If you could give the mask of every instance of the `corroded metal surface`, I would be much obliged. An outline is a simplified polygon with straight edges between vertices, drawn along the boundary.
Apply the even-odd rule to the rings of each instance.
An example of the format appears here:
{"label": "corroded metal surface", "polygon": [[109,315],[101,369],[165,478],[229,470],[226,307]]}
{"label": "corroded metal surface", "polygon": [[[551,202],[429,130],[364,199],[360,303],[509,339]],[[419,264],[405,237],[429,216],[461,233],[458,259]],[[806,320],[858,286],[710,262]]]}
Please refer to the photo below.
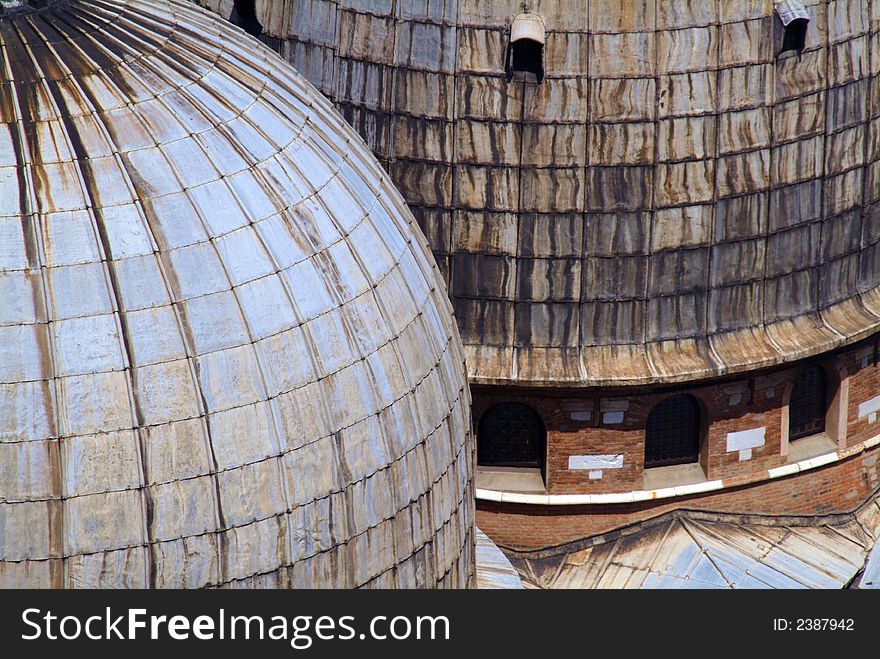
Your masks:
{"label": "corroded metal surface", "polygon": [[474,581],[473,510],[469,400],[460,341],[437,268],[410,212],[366,146],[317,91],[268,49],[207,12],[178,0],[74,0],[0,18],[0,404],[0,586],[56,587],[465,586]]}
{"label": "corroded metal surface", "polygon": [[558,548],[536,555],[516,556],[511,560],[520,572],[527,587],[540,588],[824,588],[847,587],[863,569],[870,550],[880,536],[880,499],[875,498],[855,514],[830,518],[751,518],[680,511],[624,531]]}
{"label": "corroded metal surface", "polygon": [[[782,31],[772,0],[527,0],[523,2],[462,0],[257,0],[266,39],[338,105],[388,169],[416,215],[448,280],[473,381],[579,385],[626,384],[694,379],[800,359],[861,338],[880,328],[878,127],[879,0],[807,0],[810,22],[802,55],[778,57]],[[506,80],[504,66],[512,19],[523,10],[541,15],[547,27],[543,84],[536,85]]]}

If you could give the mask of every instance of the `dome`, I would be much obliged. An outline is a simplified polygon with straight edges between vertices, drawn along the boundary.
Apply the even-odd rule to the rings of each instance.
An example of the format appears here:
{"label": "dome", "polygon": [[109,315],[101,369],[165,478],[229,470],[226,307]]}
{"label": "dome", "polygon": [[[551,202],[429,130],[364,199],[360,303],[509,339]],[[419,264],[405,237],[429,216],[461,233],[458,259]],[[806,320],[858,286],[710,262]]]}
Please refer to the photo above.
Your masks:
{"label": "dome", "polygon": [[460,343],[442,279],[411,213],[364,143],[317,91],[270,50],[210,13],[178,0],[59,1],[46,3],[4,2],[0,26],[0,390],[0,586],[35,587],[405,587],[466,586],[473,583],[473,505],[469,398]]}
{"label": "dome", "polygon": [[[614,386],[697,380],[789,362],[859,341],[880,328],[877,147],[875,136],[880,100],[869,91],[871,16],[867,0],[844,2],[710,2],[592,0],[576,3],[548,0],[484,3],[470,0],[348,3],[333,0],[296,4],[285,13],[278,3],[255,2],[265,38],[334,101],[384,163],[418,219],[445,274],[465,346],[470,377],[474,383],[572,386]],[[518,16],[539,16],[545,32],[520,51],[513,25]],[[787,46],[805,38],[802,53]]]}

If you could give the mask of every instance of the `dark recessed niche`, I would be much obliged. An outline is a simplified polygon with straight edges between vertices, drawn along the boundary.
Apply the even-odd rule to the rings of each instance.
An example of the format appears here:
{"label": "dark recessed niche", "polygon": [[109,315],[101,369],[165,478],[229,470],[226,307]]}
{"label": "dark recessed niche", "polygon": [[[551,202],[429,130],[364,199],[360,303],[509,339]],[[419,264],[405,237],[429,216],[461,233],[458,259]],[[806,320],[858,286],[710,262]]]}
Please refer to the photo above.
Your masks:
{"label": "dark recessed niche", "polygon": [[543,79],[543,44],[529,39],[521,39],[511,44],[510,67],[510,76],[521,81],[541,83]]}
{"label": "dark recessed niche", "polygon": [[824,431],[827,406],[827,382],[824,370],[820,365],[813,364],[801,368],[798,373],[789,399],[789,441],[813,435]]}
{"label": "dark recessed niche", "polygon": [[480,466],[520,467],[543,468],[546,448],[546,428],[540,415],[529,406],[515,402],[508,402],[495,405],[485,412],[480,419],[478,430],[477,462]]}
{"label": "dark recessed niche", "polygon": [[256,13],[255,0],[235,0],[233,9],[229,19],[233,24],[241,28],[251,35],[257,37],[262,36],[263,28],[257,17]]}
{"label": "dark recessed niche", "polygon": [[513,79],[525,82],[541,83],[544,76],[544,56],[545,26],[542,18],[538,14],[522,13],[513,18],[510,31],[510,39],[507,52],[506,68],[508,79]]}
{"label": "dark recessed niche", "polygon": [[786,26],[784,28],[783,40],[781,52],[792,51],[800,52],[804,50],[807,30],[809,23],[809,19],[795,19]]}
{"label": "dark recessed niche", "polygon": [[644,460],[646,468],[698,462],[699,457],[701,424],[699,405],[691,395],[682,394],[667,398],[653,408],[646,421],[645,456]]}
{"label": "dark recessed niche", "polygon": [[810,16],[803,4],[797,0],[783,0],[776,4],[775,11],[782,29],[782,42],[779,54],[791,51],[800,53],[805,47],[807,31],[810,20]]}

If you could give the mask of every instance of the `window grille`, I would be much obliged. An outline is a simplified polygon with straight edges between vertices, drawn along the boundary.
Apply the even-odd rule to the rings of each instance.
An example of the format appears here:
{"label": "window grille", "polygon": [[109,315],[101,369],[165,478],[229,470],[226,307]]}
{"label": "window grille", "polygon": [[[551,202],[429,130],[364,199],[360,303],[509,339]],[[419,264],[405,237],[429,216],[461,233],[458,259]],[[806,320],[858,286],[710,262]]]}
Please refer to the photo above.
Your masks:
{"label": "window grille", "polygon": [[791,394],[789,404],[789,440],[795,439],[816,434],[824,431],[827,399],[827,385],[825,373],[821,366],[813,365],[802,368],[798,373]]}
{"label": "window grille", "polygon": [[677,395],[666,399],[653,408],[648,417],[646,427],[645,468],[696,462],[699,458],[700,436],[701,428],[699,407],[697,402],[693,397],[686,395]]}
{"label": "window grille", "polygon": [[490,466],[533,467],[543,468],[546,437],[546,431],[543,421],[537,412],[524,404],[516,403],[503,403],[494,406],[485,412],[480,419],[478,432],[477,460],[479,465]]}

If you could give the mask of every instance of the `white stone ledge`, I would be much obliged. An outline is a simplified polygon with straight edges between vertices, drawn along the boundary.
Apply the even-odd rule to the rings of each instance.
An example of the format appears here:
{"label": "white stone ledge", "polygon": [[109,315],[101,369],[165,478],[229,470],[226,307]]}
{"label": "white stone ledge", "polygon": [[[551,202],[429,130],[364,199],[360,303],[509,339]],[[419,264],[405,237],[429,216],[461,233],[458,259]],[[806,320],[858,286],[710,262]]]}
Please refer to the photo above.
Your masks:
{"label": "white stone ledge", "polygon": [[794,474],[800,471],[799,463],[794,463],[768,469],[769,478],[778,478]]}
{"label": "white stone ledge", "polygon": [[692,494],[719,490],[724,488],[722,479],[704,482],[674,487],[675,496],[684,496]]}
{"label": "white stone ledge", "polygon": [[807,459],[797,463],[801,472],[836,462],[840,460],[840,455],[835,451],[830,453]]}
{"label": "white stone ledge", "polygon": [[[582,494],[558,494],[554,495],[527,493],[503,492],[476,488],[475,496],[477,500],[538,505],[590,505],[630,503],[679,497],[725,489],[724,480],[714,480],[681,486],[616,493]],[[734,477],[727,487],[733,487],[775,479],[814,469],[834,463],[863,451],[880,445],[880,434],[840,452],[835,451],[798,462],[765,470],[763,477],[759,471],[754,474],[754,480],[744,482],[741,477]]]}
{"label": "white stone ledge", "polygon": [[866,441],[863,444],[863,448],[871,448],[875,446],[880,445],[880,435],[878,435]]}

